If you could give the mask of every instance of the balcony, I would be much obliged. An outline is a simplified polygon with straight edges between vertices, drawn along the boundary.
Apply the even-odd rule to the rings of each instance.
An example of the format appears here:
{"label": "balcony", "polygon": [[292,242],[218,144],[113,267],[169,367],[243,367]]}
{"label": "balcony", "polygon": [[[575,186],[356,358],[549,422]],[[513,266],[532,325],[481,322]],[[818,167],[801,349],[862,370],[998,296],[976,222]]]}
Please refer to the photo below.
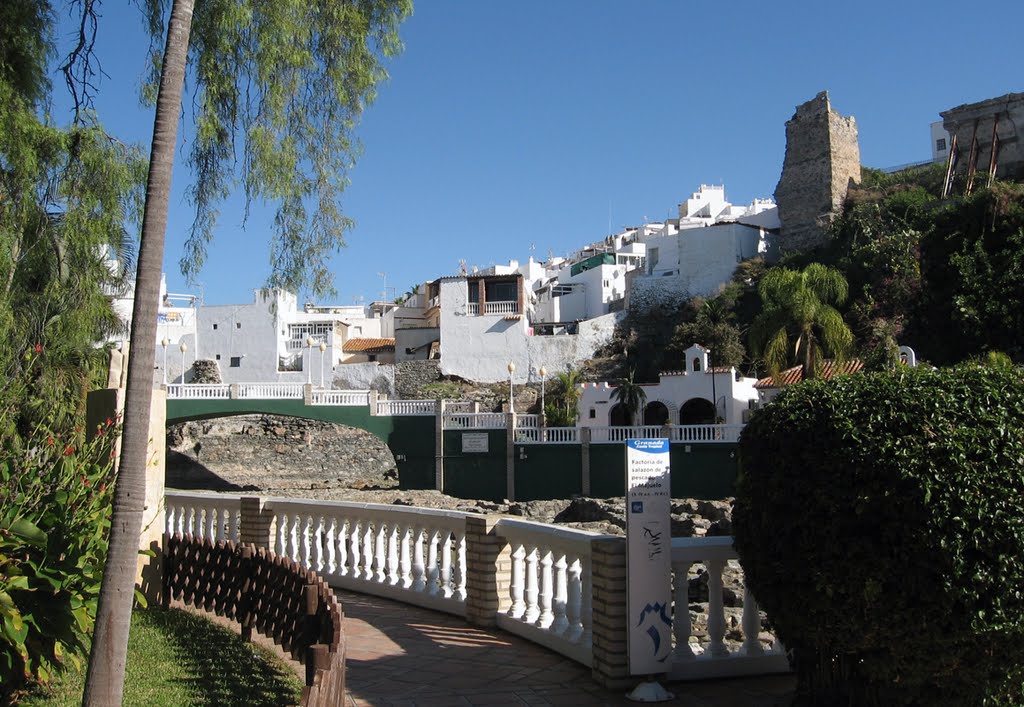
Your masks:
{"label": "balcony", "polygon": [[484,302],[482,312],[480,303],[474,302],[467,303],[466,313],[470,316],[487,315],[515,315],[520,314],[519,305],[517,301],[514,300],[510,301],[506,301]]}

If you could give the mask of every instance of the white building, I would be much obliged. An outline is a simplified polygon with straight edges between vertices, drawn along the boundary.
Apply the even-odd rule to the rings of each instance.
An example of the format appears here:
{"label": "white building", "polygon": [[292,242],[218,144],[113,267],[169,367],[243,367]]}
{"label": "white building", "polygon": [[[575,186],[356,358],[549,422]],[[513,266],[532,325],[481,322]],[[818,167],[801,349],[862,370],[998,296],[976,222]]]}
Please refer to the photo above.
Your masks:
{"label": "white building", "polygon": [[[695,344],[686,350],[683,370],[661,372],[659,383],[643,385],[647,398],[642,418],[636,424],[652,425],[673,424],[713,424],[716,418],[723,424],[741,424],[746,422],[748,411],[755,407],[759,397],[755,386],[757,379],[742,376],[734,367],[721,367],[709,368],[709,351],[700,345]],[[628,423],[624,408],[614,399],[615,385],[608,383],[589,383],[584,385],[578,405],[578,426],[585,427],[620,426]]]}
{"label": "white building", "polygon": [[932,159],[933,162],[947,162],[950,154],[950,135],[946,130],[942,121],[935,121],[930,124],[931,149]]}

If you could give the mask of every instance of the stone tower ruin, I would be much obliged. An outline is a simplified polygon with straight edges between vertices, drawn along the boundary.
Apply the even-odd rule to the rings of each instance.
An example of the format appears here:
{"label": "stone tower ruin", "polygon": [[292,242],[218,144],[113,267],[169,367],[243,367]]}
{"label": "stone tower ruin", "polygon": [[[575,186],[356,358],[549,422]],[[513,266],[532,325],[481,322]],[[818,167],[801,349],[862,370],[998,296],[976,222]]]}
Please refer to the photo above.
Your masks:
{"label": "stone tower ruin", "polygon": [[834,214],[840,211],[850,185],[861,182],[861,168],[856,118],[843,116],[831,109],[828,91],[822,91],[813,99],[797,107],[794,116],[786,124],[786,150],[782,174],[775,191],[775,198],[781,223],[780,246],[783,251],[806,250],[824,243],[826,229]]}

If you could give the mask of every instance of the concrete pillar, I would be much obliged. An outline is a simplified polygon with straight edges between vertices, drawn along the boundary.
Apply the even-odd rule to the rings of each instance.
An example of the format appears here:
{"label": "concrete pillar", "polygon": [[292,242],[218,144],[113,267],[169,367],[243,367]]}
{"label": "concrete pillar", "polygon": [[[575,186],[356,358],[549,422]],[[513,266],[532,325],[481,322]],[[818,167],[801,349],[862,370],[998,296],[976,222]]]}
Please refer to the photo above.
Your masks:
{"label": "concrete pillar", "polygon": [[623,689],[631,686],[638,681],[630,678],[627,645],[627,571],[625,538],[599,538],[591,541],[592,609],[592,643],[593,651],[592,676],[595,681],[609,689]]}
{"label": "concrete pillar", "polygon": [[510,501],[515,501],[515,441],[516,413],[509,413],[506,415],[507,427],[506,454],[506,479],[507,483],[506,492],[506,498]]}
{"label": "concrete pillar", "polygon": [[[147,459],[142,529],[139,541],[139,548],[151,553],[139,555],[136,582],[137,587],[151,604],[159,605],[162,582],[162,536],[165,524],[164,507],[165,456],[166,444],[166,389],[158,388],[153,390],[150,418],[149,442],[147,448]],[[86,428],[90,435],[95,433],[98,426],[104,427],[107,419],[121,421],[123,412],[125,391],[121,388],[109,388],[89,392],[87,399]],[[114,445],[114,462],[116,470],[120,455],[120,437]]]}
{"label": "concrete pillar", "polygon": [[244,496],[240,500],[240,511],[239,540],[240,544],[252,544],[258,547],[273,549],[273,533],[274,517],[272,512],[266,507],[264,498]]}
{"label": "concrete pillar", "polygon": [[369,416],[376,416],[378,409],[378,391],[371,389],[369,392]]}
{"label": "concrete pillar", "polygon": [[312,406],[312,399],[313,385],[308,383],[303,385],[303,404],[306,406]]}
{"label": "concrete pillar", "polygon": [[495,515],[466,515],[466,618],[469,623],[480,626],[495,626],[497,613],[507,611],[511,605],[510,593],[512,566],[510,547],[506,541],[496,533],[495,525],[501,516]]}
{"label": "concrete pillar", "polygon": [[581,447],[581,473],[582,475],[581,488],[583,496],[589,496],[591,491],[590,455],[591,437],[591,428],[582,426],[579,430],[579,440]]}
{"label": "concrete pillar", "polygon": [[442,399],[436,400],[435,413],[435,491],[444,492],[444,420],[446,401]]}
{"label": "concrete pillar", "polygon": [[233,384],[229,384],[229,398],[233,400],[239,399],[240,395],[240,388],[239,384],[235,383]]}

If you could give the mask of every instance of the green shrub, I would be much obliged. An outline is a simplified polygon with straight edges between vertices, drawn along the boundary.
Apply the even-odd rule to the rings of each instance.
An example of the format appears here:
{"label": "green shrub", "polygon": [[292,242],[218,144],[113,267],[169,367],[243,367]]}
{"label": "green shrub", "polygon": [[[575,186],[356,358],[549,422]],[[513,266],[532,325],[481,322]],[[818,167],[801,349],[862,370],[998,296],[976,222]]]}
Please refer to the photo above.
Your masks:
{"label": "green shrub", "polygon": [[902,370],[815,381],[792,387],[755,415],[740,437],[741,470],[733,519],[736,544],[751,588],[793,657],[801,692],[815,704],[942,705],[1021,704],[1024,697],[1024,373],[1021,369],[969,367],[952,370]]}
{"label": "green shrub", "polygon": [[458,400],[462,398],[462,387],[457,383],[453,381],[441,381],[424,385],[419,389],[420,397],[427,399],[435,399]]}
{"label": "green shrub", "polygon": [[113,489],[112,442],[117,430],[112,420],[98,429],[93,441],[82,445],[80,429],[64,435],[41,427],[19,447],[6,444],[0,451],[0,705],[30,682],[45,682],[70,663],[78,667],[92,631],[107,545],[107,534]]}

